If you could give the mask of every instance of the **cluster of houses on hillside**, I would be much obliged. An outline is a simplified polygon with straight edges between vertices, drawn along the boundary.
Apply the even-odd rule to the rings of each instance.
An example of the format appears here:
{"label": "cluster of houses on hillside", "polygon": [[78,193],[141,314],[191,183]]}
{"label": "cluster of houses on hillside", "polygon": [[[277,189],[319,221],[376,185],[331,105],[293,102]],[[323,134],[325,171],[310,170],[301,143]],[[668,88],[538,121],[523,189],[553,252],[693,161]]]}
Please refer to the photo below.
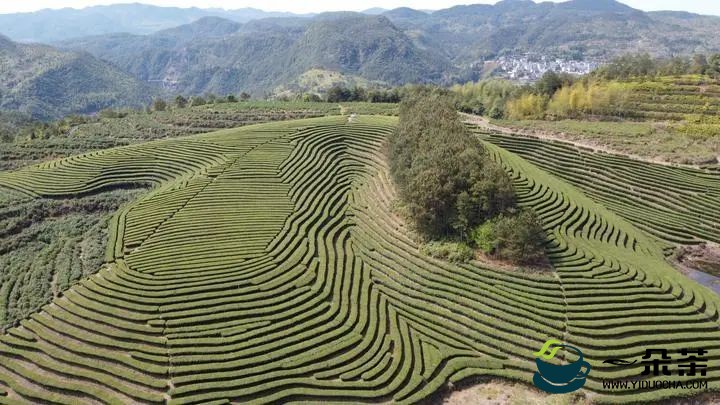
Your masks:
{"label": "cluster of houses on hillside", "polygon": [[541,55],[522,55],[518,56],[501,56],[493,60],[485,62],[484,71],[493,70],[493,76],[496,76],[519,82],[533,82],[539,80],[545,72],[551,71],[580,75],[586,74],[600,66],[604,62],[591,60],[571,60]]}

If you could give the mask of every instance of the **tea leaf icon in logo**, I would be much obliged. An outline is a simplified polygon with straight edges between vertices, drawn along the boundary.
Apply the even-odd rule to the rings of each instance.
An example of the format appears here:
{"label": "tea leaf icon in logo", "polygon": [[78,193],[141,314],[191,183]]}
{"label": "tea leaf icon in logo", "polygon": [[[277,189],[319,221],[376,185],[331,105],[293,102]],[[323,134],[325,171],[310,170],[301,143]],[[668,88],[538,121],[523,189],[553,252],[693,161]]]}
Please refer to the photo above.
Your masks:
{"label": "tea leaf icon in logo", "polygon": [[[557,353],[562,346],[562,342],[555,339],[548,339],[544,344],[541,349],[537,352],[533,353],[536,357],[541,357],[547,360],[554,358]],[[551,349],[549,348],[554,345],[557,345]]]}

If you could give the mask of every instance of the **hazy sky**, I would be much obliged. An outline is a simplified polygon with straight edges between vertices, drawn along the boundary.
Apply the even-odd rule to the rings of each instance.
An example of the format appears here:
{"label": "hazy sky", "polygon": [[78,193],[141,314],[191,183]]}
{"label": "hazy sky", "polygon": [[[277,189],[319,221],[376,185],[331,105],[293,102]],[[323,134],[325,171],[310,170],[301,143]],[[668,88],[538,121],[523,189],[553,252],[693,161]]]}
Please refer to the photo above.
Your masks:
{"label": "hazy sky", "polygon": [[[354,1],[320,0],[290,1],[268,0],[138,0],[136,2],[165,6],[192,7],[215,7],[229,9],[248,7],[254,7],[269,11],[289,11],[299,13],[345,10],[362,10],[374,7],[391,8],[406,6],[418,9],[437,9],[459,4],[490,3],[495,3],[495,0],[468,0],[464,1],[444,0],[358,0]],[[682,10],[705,14],[720,15],[720,0],[620,0],[633,7],[645,10]],[[133,1],[119,0],[111,1],[99,0],[0,0],[0,13],[5,13],[33,11],[45,8],[58,8],[67,7],[80,8],[92,5],[123,3],[128,3]]]}

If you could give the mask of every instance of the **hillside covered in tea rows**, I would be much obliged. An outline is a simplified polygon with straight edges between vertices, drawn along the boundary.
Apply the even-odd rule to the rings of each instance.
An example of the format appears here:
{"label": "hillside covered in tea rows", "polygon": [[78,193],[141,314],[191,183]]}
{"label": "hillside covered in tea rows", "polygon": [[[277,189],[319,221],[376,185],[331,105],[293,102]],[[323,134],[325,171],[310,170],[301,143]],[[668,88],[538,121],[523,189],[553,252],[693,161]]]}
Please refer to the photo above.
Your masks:
{"label": "hillside covered in tea rows", "polygon": [[[709,349],[707,376],[672,377],[684,381],[698,378],[718,390],[718,296],[678,272],[665,259],[665,250],[673,245],[715,239],[718,220],[712,213],[720,202],[719,173],[656,165],[479,132],[484,150],[511,176],[520,204],[540,215],[547,238],[546,250],[554,271],[507,270],[475,261],[453,264],[423,255],[406,222],[392,209],[396,196],[384,150],[386,139],[397,127],[397,118],[376,116],[337,116],[269,123],[129,145],[53,160],[0,174],[2,197],[37,204],[49,200],[74,201],[124,189],[127,197],[107,222],[107,243],[102,263],[88,275],[59,285],[47,305],[11,325],[0,338],[0,400],[63,403],[198,403],[318,401],[415,403],[443,390],[448,384],[476,376],[494,376],[529,382],[535,369],[534,354],[549,337],[580,347],[593,368],[583,392],[591,401],[649,401],[700,393],[692,390],[611,391],[602,386],[603,380],[638,377],[642,364],[619,367],[603,363],[608,357],[638,358],[646,347]],[[13,280],[27,280],[36,269],[17,269]],[[52,272],[43,274],[32,288],[42,291]],[[6,309],[16,296],[4,295]]]}

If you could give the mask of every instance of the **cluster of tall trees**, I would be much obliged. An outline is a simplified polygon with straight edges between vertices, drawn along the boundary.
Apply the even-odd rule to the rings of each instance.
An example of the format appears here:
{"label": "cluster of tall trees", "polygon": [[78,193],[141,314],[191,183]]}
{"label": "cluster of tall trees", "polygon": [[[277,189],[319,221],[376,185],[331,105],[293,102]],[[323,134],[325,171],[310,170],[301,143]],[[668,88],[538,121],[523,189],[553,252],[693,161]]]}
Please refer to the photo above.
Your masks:
{"label": "cluster of tall trees", "polygon": [[621,82],[602,82],[583,80],[571,84],[569,83],[557,89],[553,94],[549,96],[539,91],[526,92],[513,99],[509,100],[506,105],[505,117],[513,119],[554,119],[575,118],[590,115],[604,115],[623,116],[627,111],[627,107],[630,102],[631,86]]}
{"label": "cluster of tall trees", "polygon": [[148,110],[153,111],[164,111],[170,108],[181,108],[211,104],[229,103],[249,100],[252,96],[248,93],[244,92],[239,95],[240,96],[230,95],[223,97],[210,93],[200,96],[198,95],[187,98],[182,95],[177,95],[171,102],[161,98],[158,98],[153,101],[152,105],[148,107]]}
{"label": "cluster of tall trees", "polygon": [[[350,102],[395,103],[400,102],[403,94],[413,87],[412,85],[397,88],[387,89],[369,89],[359,86],[347,87],[339,85],[330,88],[324,96],[313,93],[308,93],[300,94],[293,98],[284,96],[276,99],[282,101],[329,102],[329,103]],[[200,96],[199,95],[188,97],[180,95],[171,100],[167,100],[160,98],[155,99],[151,105],[147,108],[150,111],[164,111],[169,108],[184,108],[190,106],[198,106],[208,104],[214,104],[231,102],[246,101],[251,99],[251,94],[244,92],[237,96],[235,95],[230,95],[223,97],[210,93]]]}
{"label": "cluster of tall trees", "polygon": [[541,79],[533,84],[520,85],[504,80],[494,79],[454,86],[451,89],[456,107],[461,111],[478,115],[485,115],[491,118],[534,119],[575,117],[590,114],[600,114],[609,115],[623,112],[630,92],[628,87],[619,83],[609,83],[588,77],[580,78],[568,74],[549,71],[543,75]]}
{"label": "cluster of tall trees", "polygon": [[429,88],[416,88],[414,94],[406,94],[400,106],[400,117],[398,129],[389,141],[389,156],[392,176],[399,190],[399,194],[417,231],[428,240],[457,240],[470,244],[474,243],[473,234],[478,227],[496,218],[506,218],[514,224],[515,231],[510,244],[525,245],[528,249],[507,249],[506,244],[501,246],[494,226],[484,240],[492,247],[486,250],[488,254],[509,254],[501,258],[524,262],[537,257],[538,253],[543,251],[543,240],[542,228],[524,234],[533,235],[533,239],[523,238],[518,227],[522,225],[515,201],[515,194],[511,180],[503,168],[488,156],[481,142],[467,130],[458,116],[454,101],[447,91]]}
{"label": "cluster of tall trees", "polygon": [[[70,129],[79,125],[96,120],[93,117],[80,115],[71,115],[62,119],[51,122],[33,121],[28,122],[22,127],[18,129],[15,135],[20,139],[48,139],[66,134],[70,131]],[[7,142],[11,142],[15,139],[8,139]]]}
{"label": "cluster of tall trees", "polygon": [[631,54],[622,56],[599,68],[593,72],[591,76],[609,80],[616,80],[652,76],[667,76],[692,74],[705,75],[720,79],[720,54],[706,55],[700,53],[690,57],[654,58],[647,54]]}
{"label": "cluster of tall trees", "polygon": [[507,102],[515,98],[525,90],[521,87],[509,81],[500,79],[490,79],[476,82],[454,85],[451,89],[456,107],[461,111],[468,113],[479,115],[486,115],[492,118],[498,119],[504,117]]}
{"label": "cluster of tall trees", "polygon": [[389,89],[367,89],[357,86],[350,88],[342,86],[333,86],[328,91],[324,101],[331,102],[349,102],[353,101],[379,103],[396,103],[400,101],[403,90],[399,88]]}
{"label": "cluster of tall trees", "polygon": [[392,175],[415,223],[417,230],[430,239],[456,235],[466,239],[471,229],[486,220],[514,206],[514,193],[510,179],[502,169],[487,157],[479,140],[472,137],[459,119],[455,108],[449,97],[439,90],[425,89],[414,96],[405,98],[400,107],[400,118],[398,130],[390,139],[389,152]]}

